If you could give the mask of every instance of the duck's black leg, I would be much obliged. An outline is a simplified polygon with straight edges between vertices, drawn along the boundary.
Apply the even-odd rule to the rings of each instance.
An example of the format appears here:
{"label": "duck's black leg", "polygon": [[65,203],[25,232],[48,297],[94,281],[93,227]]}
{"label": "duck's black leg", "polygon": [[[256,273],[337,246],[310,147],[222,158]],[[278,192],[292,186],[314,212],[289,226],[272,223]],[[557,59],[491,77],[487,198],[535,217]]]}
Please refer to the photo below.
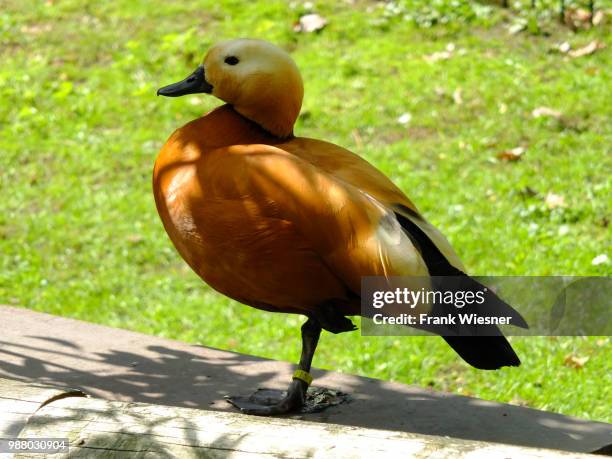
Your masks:
{"label": "duck's black leg", "polygon": [[266,416],[272,415],[283,414],[299,410],[303,405],[306,397],[306,393],[312,379],[309,373],[322,328],[319,322],[315,318],[310,318],[301,326],[302,348],[298,369],[294,374],[293,379],[286,393],[267,390],[258,391],[248,397],[229,397],[227,401],[247,414]]}

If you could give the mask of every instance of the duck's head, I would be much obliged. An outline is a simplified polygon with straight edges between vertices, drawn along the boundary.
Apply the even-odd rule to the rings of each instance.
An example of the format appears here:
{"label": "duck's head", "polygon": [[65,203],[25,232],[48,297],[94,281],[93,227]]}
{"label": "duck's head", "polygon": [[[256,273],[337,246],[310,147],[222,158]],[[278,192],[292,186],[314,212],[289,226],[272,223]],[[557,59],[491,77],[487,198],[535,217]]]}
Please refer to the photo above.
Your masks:
{"label": "duck's head", "polygon": [[219,43],[209,50],[203,62],[192,74],[182,81],[166,86],[158,90],[157,94],[172,97],[196,93],[209,93],[232,105],[237,112],[258,124],[273,135],[284,138],[292,134],[295,121],[299,114],[303,96],[303,83],[298,69],[294,61],[286,52],[274,45],[265,41],[249,39],[238,39]]}

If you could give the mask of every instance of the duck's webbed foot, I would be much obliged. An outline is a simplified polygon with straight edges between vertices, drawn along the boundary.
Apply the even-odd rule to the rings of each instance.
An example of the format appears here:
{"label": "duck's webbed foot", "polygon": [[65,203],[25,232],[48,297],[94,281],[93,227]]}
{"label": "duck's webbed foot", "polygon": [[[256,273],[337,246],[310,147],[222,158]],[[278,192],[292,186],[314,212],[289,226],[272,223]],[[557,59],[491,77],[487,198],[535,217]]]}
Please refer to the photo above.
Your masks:
{"label": "duck's webbed foot", "polygon": [[271,389],[259,389],[249,396],[232,396],[227,398],[227,401],[244,413],[254,415],[267,416],[285,414],[298,411],[304,404],[306,393],[308,386],[304,381],[295,379],[289,387],[288,391],[284,391]]}
{"label": "duck's webbed foot", "polygon": [[302,341],[302,350],[298,370],[294,373],[293,380],[286,392],[267,389],[260,389],[250,396],[246,397],[236,396],[227,398],[227,401],[247,414],[266,416],[284,414],[297,411],[301,409],[306,399],[306,393],[312,379],[309,373],[312,361],[321,331],[321,326],[317,320],[310,318],[301,327]]}

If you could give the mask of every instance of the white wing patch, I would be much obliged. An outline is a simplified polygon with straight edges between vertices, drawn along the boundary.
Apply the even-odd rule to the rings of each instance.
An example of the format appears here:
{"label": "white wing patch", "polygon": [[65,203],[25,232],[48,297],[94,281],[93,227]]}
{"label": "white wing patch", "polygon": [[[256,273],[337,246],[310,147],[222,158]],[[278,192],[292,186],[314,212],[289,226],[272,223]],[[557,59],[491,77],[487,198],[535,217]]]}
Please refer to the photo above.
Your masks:
{"label": "white wing patch", "polygon": [[386,277],[397,276],[429,276],[426,265],[419,252],[410,239],[405,233],[402,228],[394,213],[388,209],[373,197],[367,193],[362,191],[365,196],[380,212],[380,217],[378,225],[374,234],[372,242],[376,245],[379,258],[382,264],[384,272]]}

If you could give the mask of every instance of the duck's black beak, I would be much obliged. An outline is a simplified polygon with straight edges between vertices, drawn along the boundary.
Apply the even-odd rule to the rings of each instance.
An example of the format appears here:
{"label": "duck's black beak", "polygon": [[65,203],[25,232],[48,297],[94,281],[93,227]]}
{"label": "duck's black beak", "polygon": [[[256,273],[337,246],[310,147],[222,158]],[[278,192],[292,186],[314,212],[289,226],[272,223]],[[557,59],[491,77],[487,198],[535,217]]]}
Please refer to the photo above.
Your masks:
{"label": "duck's black beak", "polygon": [[157,90],[157,95],[160,95],[170,97],[175,97],[197,93],[211,93],[214,87],[206,80],[204,68],[201,64],[193,73],[183,80],[163,87]]}

